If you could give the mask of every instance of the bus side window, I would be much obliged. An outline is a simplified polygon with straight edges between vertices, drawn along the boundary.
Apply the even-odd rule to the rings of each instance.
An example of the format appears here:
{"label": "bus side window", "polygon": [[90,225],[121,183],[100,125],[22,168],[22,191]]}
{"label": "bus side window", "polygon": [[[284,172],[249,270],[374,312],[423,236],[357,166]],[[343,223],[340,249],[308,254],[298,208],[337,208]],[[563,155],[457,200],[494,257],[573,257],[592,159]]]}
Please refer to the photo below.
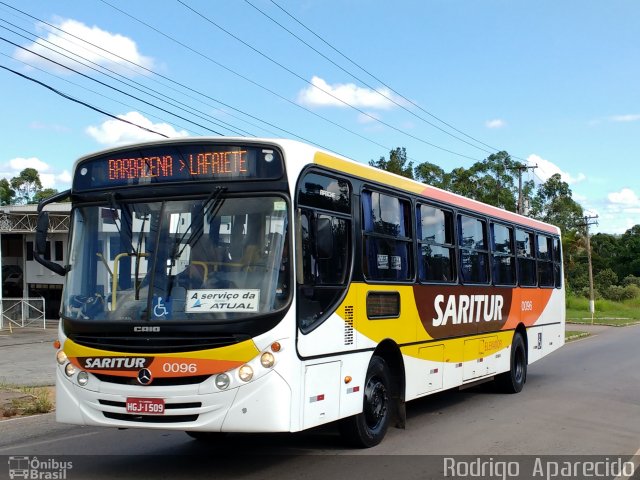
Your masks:
{"label": "bus side window", "polygon": [[536,286],[537,282],[536,265],[534,243],[534,234],[520,229],[516,229],[516,245],[518,268],[518,278],[520,286]]}
{"label": "bus side window", "polygon": [[410,203],[406,200],[393,196],[371,191],[363,191],[362,197],[363,253],[363,271],[367,280],[382,281],[410,281],[413,277]]}
{"label": "bus side window", "polygon": [[464,283],[475,283],[480,284],[489,282],[489,260],[486,221],[481,219],[464,215],[458,215],[459,226],[460,268],[462,279]]}

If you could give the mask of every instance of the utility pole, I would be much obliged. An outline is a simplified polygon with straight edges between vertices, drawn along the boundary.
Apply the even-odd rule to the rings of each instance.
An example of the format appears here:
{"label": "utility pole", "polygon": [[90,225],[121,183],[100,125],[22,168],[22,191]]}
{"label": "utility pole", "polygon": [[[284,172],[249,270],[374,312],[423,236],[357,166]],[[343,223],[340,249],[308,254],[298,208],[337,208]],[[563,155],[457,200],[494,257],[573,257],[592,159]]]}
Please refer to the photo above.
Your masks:
{"label": "utility pole", "polygon": [[512,167],[507,167],[508,170],[516,170],[518,173],[518,194],[517,213],[523,215],[524,213],[523,197],[522,184],[522,173],[530,169],[533,170],[539,167],[537,165],[529,166],[523,164],[519,164]]}
{"label": "utility pole", "polygon": [[591,324],[594,324],[595,305],[592,263],[589,228],[590,225],[598,225],[597,221],[598,216],[583,216],[583,222],[577,226],[581,227],[585,227],[586,235],[586,244],[588,260],[588,269],[590,288],[590,297],[589,306],[591,317]]}

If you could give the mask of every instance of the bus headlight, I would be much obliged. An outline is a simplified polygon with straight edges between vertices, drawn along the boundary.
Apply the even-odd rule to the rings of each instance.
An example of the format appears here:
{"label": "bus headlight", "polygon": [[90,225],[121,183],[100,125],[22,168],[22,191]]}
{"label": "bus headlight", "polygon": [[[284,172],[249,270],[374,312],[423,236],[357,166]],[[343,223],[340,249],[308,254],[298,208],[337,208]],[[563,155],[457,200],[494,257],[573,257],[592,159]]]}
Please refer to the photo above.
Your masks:
{"label": "bus headlight", "polygon": [[86,386],[89,380],[89,374],[85,371],[80,371],[78,374],[76,379],[78,384],[81,386]]}
{"label": "bus headlight", "polygon": [[215,379],[215,383],[217,388],[221,390],[224,390],[228,388],[230,384],[230,378],[226,373],[222,373],[218,375],[217,375]]}
{"label": "bus headlight", "polygon": [[71,377],[75,374],[76,370],[75,366],[73,364],[69,363],[67,363],[67,365],[65,367],[65,374],[69,377]]}
{"label": "bus headlight", "polygon": [[63,350],[59,350],[56,354],[56,359],[59,365],[63,365],[66,361],[67,363],[68,358],[64,351]]}
{"label": "bus headlight", "polygon": [[244,365],[239,369],[238,374],[239,376],[242,381],[247,382],[251,380],[253,376],[254,373],[252,368],[248,365]]}
{"label": "bus headlight", "polygon": [[270,368],[274,366],[275,362],[275,358],[273,354],[269,352],[264,352],[261,356],[260,360],[261,364],[264,368]]}

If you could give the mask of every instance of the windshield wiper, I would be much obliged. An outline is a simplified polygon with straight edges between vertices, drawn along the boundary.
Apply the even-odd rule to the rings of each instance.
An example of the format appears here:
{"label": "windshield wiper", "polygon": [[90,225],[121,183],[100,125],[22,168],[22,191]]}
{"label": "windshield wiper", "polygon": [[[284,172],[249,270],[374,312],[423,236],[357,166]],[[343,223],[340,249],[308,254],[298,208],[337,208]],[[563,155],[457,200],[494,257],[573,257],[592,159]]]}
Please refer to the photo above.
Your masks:
{"label": "windshield wiper", "polygon": [[[204,207],[201,214],[194,215],[192,220],[181,237],[176,239],[173,246],[170,259],[171,261],[169,272],[169,292],[171,292],[173,279],[171,275],[173,267],[177,258],[180,258],[187,245],[193,245],[202,236],[204,229],[204,219],[209,215],[215,217],[225,201],[220,197],[227,188],[218,186],[207,198],[204,203]],[[191,233],[189,237],[180,250],[177,251],[194,224],[197,226]]]}
{"label": "windshield wiper", "polygon": [[215,217],[222,206],[224,202],[221,198],[222,193],[226,191],[226,187],[217,187],[205,201],[202,215],[194,218],[179,241],[175,244],[176,249],[180,245],[195,222],[197,224],[197,228],[193,231],[188,239],[176,256],[172,256],[172,260],[181,256],[187,245],[193,245],[202,235],[204,231],[204,220],[206,216]]}

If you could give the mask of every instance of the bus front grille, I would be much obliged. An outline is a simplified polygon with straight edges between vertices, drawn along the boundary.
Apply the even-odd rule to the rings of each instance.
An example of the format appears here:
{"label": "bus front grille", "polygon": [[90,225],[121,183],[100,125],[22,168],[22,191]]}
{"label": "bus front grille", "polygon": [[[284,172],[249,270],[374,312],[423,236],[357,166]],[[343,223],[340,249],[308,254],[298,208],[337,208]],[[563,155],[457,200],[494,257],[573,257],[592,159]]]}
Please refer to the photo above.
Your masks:
{"label": "bus front grille", "polygon": [[76,343],[86,347],[125,353],[175,353],[196,351],[223,347],[236,344],[247,339],[243,336],[216,336],[212,337],[200,336],[141,337],[137,336],[122,336],[70,334],[69,338]]}
{"label": "bus front grille", "polygon": [[191,415],[173,415],[169,416],[161,415],[148,415],[128,414],[108,412],[103,412],[104,416],[109,419],[132,422],[155,423],[183,423],[196,421],[200,415],[195,414]]}
{"label": "bus front grille", "polygon": [[[150,385],[153,386],[167,386],[190,385],[199,384],[207,380],[211,375],[201,375],[199,376],[171,377],[161,378],[158,377],[154,378]],[[103,382],[125,385],[131,385],[140,386],[136,378],[130,377],[93,373],[93,375]]]}

